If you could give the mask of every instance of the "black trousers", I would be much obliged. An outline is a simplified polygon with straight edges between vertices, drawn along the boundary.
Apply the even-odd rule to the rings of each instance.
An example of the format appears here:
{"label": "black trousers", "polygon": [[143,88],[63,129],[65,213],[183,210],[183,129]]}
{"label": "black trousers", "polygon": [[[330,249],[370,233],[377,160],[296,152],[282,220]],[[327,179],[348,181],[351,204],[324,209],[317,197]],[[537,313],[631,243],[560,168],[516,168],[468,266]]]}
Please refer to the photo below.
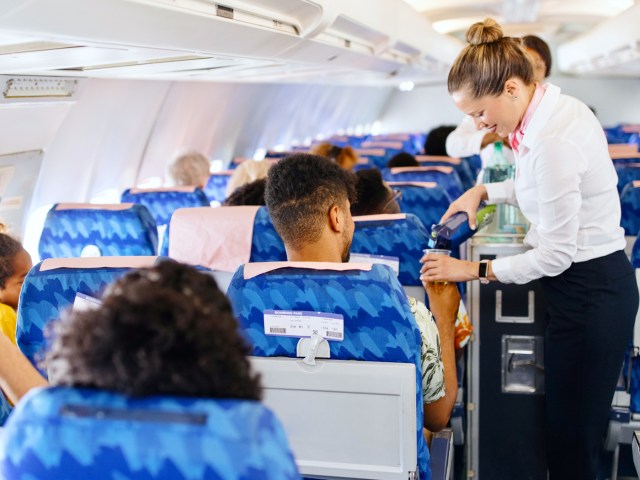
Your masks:
{"label": "black trousers", "polygon": [[638,289],[634,272],[624,252],[620,251],[606,256],[575,264],[558,276],[541,280],[547,304],[547,327],[545,337],[545,379],[547,426],[547,455],[550,480],[596,480],[598,454],[606,428],[610,406],[623,360],[625,349],[632,336],[633,325],[638,307]]}

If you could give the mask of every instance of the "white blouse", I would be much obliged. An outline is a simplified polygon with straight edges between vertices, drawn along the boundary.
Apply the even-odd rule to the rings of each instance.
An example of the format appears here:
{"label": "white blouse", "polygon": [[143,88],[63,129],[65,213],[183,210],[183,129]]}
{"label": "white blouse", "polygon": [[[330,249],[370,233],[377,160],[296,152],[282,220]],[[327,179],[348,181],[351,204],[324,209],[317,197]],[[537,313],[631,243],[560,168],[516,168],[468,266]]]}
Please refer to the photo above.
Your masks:
{"label": "white blouse", "polygon": [[597,119],[587,106],[573,98],[562,94],[557,86],[548,83],[546,92],[531,118],[516,156],[516,179],[486,185],[490,203],[509,203],[518,205],[531,224],[531,228],[523,241],[533,249],[521,254],[492,261],[492,270],[498,280],[504,283],[525,283],[544,276],[556,276],[563,272],[574,262],[582,262],[607,255],[625,248],[624,230],[620,226],[621,209],[617,188],[617,174],[609,154],[605,134]]}

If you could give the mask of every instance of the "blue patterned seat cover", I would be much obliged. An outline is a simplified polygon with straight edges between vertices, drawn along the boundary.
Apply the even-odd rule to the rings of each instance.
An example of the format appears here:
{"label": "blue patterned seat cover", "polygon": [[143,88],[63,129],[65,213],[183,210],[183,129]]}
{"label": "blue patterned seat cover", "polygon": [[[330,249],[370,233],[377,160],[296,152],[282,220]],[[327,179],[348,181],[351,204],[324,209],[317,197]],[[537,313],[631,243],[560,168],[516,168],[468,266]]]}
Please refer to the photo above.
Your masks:
{"label": "blue patterned seat cover", "polygon": [[[447,157],[445,157],[441,160],[437,160],[432,157],[427,161],[428,156],[419,157],[419,156],[415,158],[419,161],[420,166],[430,167],[428,166],[439,166],[452,167],[458,175],[461,181],[463,188],[465,191],[475,185],[477,175],[474,175],[473,171],[467,160],[463,159],[450,159],[454,161],[447,161]],[[460,160],[459,163],[454,160]]]}
{"label": "blue patterned seat cover", "polygon": [[38,249],[41,259],[67,257],[80,257],[83,249],[89,245],[95,245],[99,249],[102,256],[147,256],[156,254],[158,242],[156,224],[146,207],[135,204],[124,210],[117,210],[89,208],[56,210],[56,203],[47,214]]}
{"label": "blue patterned seat cover", "polygon": [[627,184],[624,188],[620,196],[621,208],[621,225],[625,231],[625,235],[637,236],[640,231],[640,181],[634,181]]}
{"label": "blue patterned seat cover", "polygon": [[260,262],[283,261],[287,260],[284,244],[281,238],[277,232],[269,216],[267,209],[263,206],[258,211],[255,217],[253,230],[250,262]]}
{"label": "blue patterned seat cover", "polygon": [[[17,321],[16,338],[18,346],[25,355],[36,367],[46,346],[43,332],[48,324],[58,319],[63,311],[72,306],[77,293],[81,293],[95,297],[100,297],[104,289],[110,284],[129,271],[132,267],[72,268],[57,268],[41,271],[44,262],[40,262],[32,268],[26,277],[20,294]],[[132,257],[125,260],[134,260]],[[41,371],[46,377],[46,372]]]}
{"label": "blue patterned seat cover", "polygon": [[158,191],[134,191],[132,194],[132,189],[128,189],[123,192],[121,199],[121,203],[134,203],[144,205],[149,211],[154,218],[157,226],[166,225],[170,222],[171,217],[174,211],[179,208],[184,208],[205,206],[209,206],[210,202],[202,189],[194,187],[193,191],[166,190]]}
{"label": "blue patterned seat cover", "polygon": [[410,171],[392,174],[390,169],[386,168],[382,170],[383,179],[389,182],[434,182],[443,187],[453,201],[464,193],[464,188],[459,176],[455,170],[451,168],[450,173],[445,173],[436,169],[444,167],[433,167],[435,170],[427,171]]}
{"label": "blue patterned seat cover", "polygon": [[0,467],[2,478],[20,480],[275,480],[299,479],[297,468],[281,424],[271,411],[257,401],[176,397],[128,398],[122,395],[103,391],[67,388],[50,388],[31,391],[16,408],[0,435]]}
{"label": "blue patterned seat cover", "polygon": [[[225,171],[212,174],[209,179],[204,189],[204,191],[209,201],[217,201],[221,203],[227,198],[226,188],[233,171]],[[234,164],[234,169],[238,165]]]}
{"label": "blue patterned seat cover", "polygon": [[265,335],[263,314],[265,310],[295,310],[338,313],[344,316],[344,342],[329,341],[331,359],[413,363],[416,367],[416,377],[417,441],[421,479],[430,479],[428,450],[422,433],[423,413],[420,354],[420,334],[406,296],[393,271],[385,265],[372,265],[372,271],[353,270],[341,272],[287,267],[256,276],[248,280],[244,279],[244,266],[240,267],[232,279],[227,294],[235,314],[253,349],[253,355],[266,357],[277,356],[295,357],[298,338]]}
{"label": "blue patterned seat cover", "polygon": [[482,160],[480,155],[474,155],[462,158],[462,160],[466,162],[469,166],[473,174],[473,178],[476,179],[479,173],[482,168]]}
{"label": "blue patterned seat cover", "polygon": [[615,167],[618,178],[618,192],[621,194],[626,185],[636,180],[640,180],[640,163],[630,163],[614,162]]}
{"label": "blue patterned seat cover", "polygon": [[449,206],[451,202],[450,198],[443,188],[438,185],[431,187],[407,185],[392,185],[393,189],[402,191],[402,196],[399,203],[402,212],[415,215],[422,223],[425,228],[430,231],[432,225],[437,224]]}
{"label": "blue patterned seat cover", "polygon": [[418,218],[411,214],[406,214],[406,218],[400,220],[356,221],[352,244],[350,249],[351,253],[362,253],[398,257],[400,261],[400,269],[398,279],[403,286],[421,286],[422,284],[419,278],[421,265],[420,260],[423,255],[423,249],[427,248],[427,244],[429,237],[429,232]]}

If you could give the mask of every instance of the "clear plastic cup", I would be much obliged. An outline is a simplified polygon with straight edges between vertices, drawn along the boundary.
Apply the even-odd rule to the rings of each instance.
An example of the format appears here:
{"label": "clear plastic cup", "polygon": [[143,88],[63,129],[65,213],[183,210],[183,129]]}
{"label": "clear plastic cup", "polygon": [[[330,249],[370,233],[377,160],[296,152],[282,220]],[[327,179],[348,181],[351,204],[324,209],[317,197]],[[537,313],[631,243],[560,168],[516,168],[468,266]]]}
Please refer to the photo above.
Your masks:
{"label": "clear plastic cup", "polygon": [[[425,255],[428,254],[444,255],[449,256],[451,255],[451,250],[445,249],[424,249],[423,252]],[[446,285],[449,283],[445,281],[434,281],[436,282],[431,282],[435,285]]]}

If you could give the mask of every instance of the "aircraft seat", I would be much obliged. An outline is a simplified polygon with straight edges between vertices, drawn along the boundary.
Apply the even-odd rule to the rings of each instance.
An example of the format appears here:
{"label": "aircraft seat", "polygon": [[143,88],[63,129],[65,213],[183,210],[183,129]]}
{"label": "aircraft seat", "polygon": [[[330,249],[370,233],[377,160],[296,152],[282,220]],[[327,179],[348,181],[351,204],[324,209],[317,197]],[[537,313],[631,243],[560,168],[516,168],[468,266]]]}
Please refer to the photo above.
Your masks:
{"label": "aircraft seat", "polygon": [[464,193],[464,187],[457,172],[451,167],[433,166],[431,167],[400,167],[388,169],[386,168],[382,170],[382,177],[388,182],[408,181],[425,182],[434,182],[443,187],[453,201]]}
{"label": "aircraft seat", "polygon": [[[18,346],[25,356],[38,368],[38,362],[45,347],[44,329],[53,321],[59,318],[62,312],[73,305],[78,293],[97,298],[107,286],[132,269],[152,266],[158,257],[130,257],[65,258],[44,260],[33,267],[26,277],[20,294],[17,318],[16,340]],[[47,372],[41,371],[45,376]]]}
{"label": "aircraft seat", "polygon": [[399,262],[398,272],[398,281],[404,286],[407,293],[422,301],[426,298],[420,277],[421,259],[430,237],[429,231],[417,217],[411,214],[394,214],[392,215],[374,215],[354,217],[355,227],[351,249],[352,256],[359,254],[374,255],[397,258]]}
{"label": "aircraft seat", "polygon": [[119,479],[142,480],[191,480],[202,479],[275,480],[299,479],[293,457],[280,422],[271,411],[258,401],[160,396],[141,398],[131,398],[116,393],[87,389],[59,387],[33,390],[19,403],[0,435],[0,471],[2,478],[53,480],[106,480]]}
{"label": "aircraft seat", "polygon": [[204,188],[204,192],[210,202],[216,201],[222,203],[227,197],[226,189],[230,178],[233,173],[233,170],[226,170],[228,171],[217,172],[211,174],[207,183]]}
{"label": "aircraft seat", "polygon": [[627,242],[626,251],[629,257],[632,252],[633,245],[640,231],[640,180],[634,180],[626,185],[620,194],[621,212],[621,225],[624,229]]}
{"label": "aircraft seat", "polygon": [[179,209],[173,216],[170,227],[169,256],[179,261],[194,265],[201,265],[219,273],[218,284],[223,291],[238,267],[244,263],[255,262],[282,261],[286,260],[286,252],[282,241],[272,223],[265,206],[224,206],[216,208],[199,208]]}
{"label": "aircraft seat", "polygon": [[415,215],[422,223],[425,228],[430,231],[432,225],[437,224],[442,216],[449,207],[451,200],[445,190],[434,182],[388,182],[389,186],[393,189],[401,191],[402,195],[399,202],[402,213],[409,213]]}
{"label": "aircraft seat", "polygon": [[[420,335],[405,294],[393,271],[386,265],[300,262],[273,262],[242,265],[235,273],[227,293],[235,314],[253,349],[252,354],[259,357],[296,357],[298,338],[282,335],[290,332],[266,323],[265,316],[266,311],[313,312],[313,316],[322,315],[317,312],[342,316],[337,321],[344,328],[341,333],[328,332],[325,336],[343,341],[328,341],[327,353],[331,359],[406,363],[415,366],[417,427],[416,431],[417,447],[421,478],[430,479],[428,450],[422,433],[423,413],[420,355]],[[303,332],[300,336],[311,335]]]}
{"label": "aircraft seat", "polygon": [[624,188],[628,184],[636,180],[640,180],[640,163],[628,163],[614,162],[615,167],[618,178],[618,184],[617,186],[619,194],[622,194]]}
{"label": "aircraft seat", "polygon": [[459,158],[454,158],[446,156],[435,156],[419,155],[415,157],[420,164],[420,166],[428,167],[433,166],[437,166],[452,167],[457,172],[465,191],[475,185],[476,181],[476,176],[468,162],[466,160]]}
{"label": "aircraft seat", "polygon": [[179,208],[184,208],[205,206],[209,206],[210,203],[204,191],[197,187],[190,186],[188,187],[177,187],[146,189],[131,188],[124,191],[121,198],[121,203],[134,203],[144,205],[150,212],[154,218],[158,227],[169,224],[172,215],[175,210]]}
{"label": "aircraft seat", "polygon": [[156,255],[158,240],[156,225],[147,208],[142,205],[132,204],[110,204],[106,205],[75,203],[60,203],[54,205],[47,214],[39,243],[38,249],[41,259],[68,257],[93,256],[123,256],[127,255],[138,256]]}

